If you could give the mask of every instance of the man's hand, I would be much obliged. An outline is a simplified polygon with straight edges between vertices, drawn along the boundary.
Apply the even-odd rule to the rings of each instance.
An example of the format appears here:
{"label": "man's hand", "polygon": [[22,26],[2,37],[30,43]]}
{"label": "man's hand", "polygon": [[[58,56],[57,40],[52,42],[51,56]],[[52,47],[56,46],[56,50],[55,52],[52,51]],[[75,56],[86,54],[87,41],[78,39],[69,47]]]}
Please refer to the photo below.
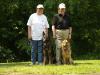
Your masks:
{"label": "man's hand", "polygon": [[69,33],[67,41],[68,40],[70,43],[71,41],[71,33],[70,35]]}
{"label": "man's hand", "polygon": [[28,40],[32,40],[32,36],[29,35],[28,38]]}
{"label": "man's hand", "polygon": [[46,32],[45,36],[46,40],[48,38],[48,34]]}
{"label": "man's hand", "polygon": [[69,41],[71,41],[72,29],[72,27],[69,28],[69,33],[68,37]]}
{"label": "man's hand", "polygon": [[48,37],[48,28],[45,28],[44,33],[45,39],[49,38]]}
{"label": "man's hand", "polygon": [[32,40],[31,29],[30,25],[29,27],[28,25],[28,40]]}
{"label": "man's hand", "polygon": [[56,35],[53,35],[53,38],[56,39]]}
{"label": "man's hand", "polygon": [[69,34],[68,38],[71,39],[71,34]]}

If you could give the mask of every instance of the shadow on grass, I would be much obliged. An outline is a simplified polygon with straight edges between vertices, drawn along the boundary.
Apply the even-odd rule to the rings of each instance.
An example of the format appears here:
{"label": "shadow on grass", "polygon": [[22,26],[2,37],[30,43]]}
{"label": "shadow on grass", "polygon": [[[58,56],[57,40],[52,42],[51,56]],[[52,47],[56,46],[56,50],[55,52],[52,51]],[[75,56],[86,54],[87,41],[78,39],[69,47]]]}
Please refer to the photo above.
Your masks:
{"label": "shadow on grass", "polygon": [[[32,63],[30,62],[14,62],[12,63],[0,63],[0,67],[8,67],[21,66],[29,66],[27,67],[31,66],[30,67],[34,65],[29,65]],[[96,63],[91,62],[87,62],[84,61],[80,62],[73,62],[75,63],[70,65],[74,66],[85,65],[94,65]],[[47,64],[46,66],[63,66],[63,64],[61,65],[52,64],[50,65]],[[98,64],[99,64],[99,63],[98,62]],[[36,65],[35,64],[35,66],[36,66]]]}
{"label": "shadow on grass", "polygon": [[95,63],[74,63],[73,65],[75,66],[82,65],[93,65]]}
{"label": "shadow on grass", "polygon": [[11,63],[0,63],[0,67],[7,67],[20,66],[29,66],[30,63],[22,62],[15,62]]}

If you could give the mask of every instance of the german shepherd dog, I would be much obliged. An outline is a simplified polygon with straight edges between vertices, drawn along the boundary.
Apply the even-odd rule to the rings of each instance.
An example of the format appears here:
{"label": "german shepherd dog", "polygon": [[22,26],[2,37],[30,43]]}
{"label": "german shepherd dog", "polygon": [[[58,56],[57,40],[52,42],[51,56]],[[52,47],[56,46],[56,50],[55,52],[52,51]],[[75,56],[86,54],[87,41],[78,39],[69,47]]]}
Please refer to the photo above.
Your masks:
{"label": "german shepherd dog", "polygon": [[65,64],[73,64],[73,61],[71,57],[71,52],[68,48],[69,42],[67,40],[63,40],[61,46],[61,48],[62,52],[61,50],[62,54],[62,60],[63,58],[62,63]]}
{"label": "german shepherd dog", "polygon": [[44,65],[49,64],[51,64],[52,60],[52,59],[51,56],[52,58],[51,51],[50,42],[49,38],[46,38],[44,34],[43,36],[43,63]]}

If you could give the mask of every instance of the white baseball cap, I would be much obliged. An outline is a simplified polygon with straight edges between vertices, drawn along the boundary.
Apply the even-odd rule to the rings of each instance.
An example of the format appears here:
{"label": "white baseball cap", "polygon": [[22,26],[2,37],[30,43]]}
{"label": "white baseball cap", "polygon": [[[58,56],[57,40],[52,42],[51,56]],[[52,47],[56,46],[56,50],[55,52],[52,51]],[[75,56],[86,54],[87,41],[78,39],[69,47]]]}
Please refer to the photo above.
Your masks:
{"label": "white baseball cap", "polygon": [[39,4],[38,3],[37,8],[43,8],[45,7],[41,4]]}
{"label": "white baseball cap", "polygon": [[65,4],[64,3],[60,3],[58,7],[59,8],[66,8]]}

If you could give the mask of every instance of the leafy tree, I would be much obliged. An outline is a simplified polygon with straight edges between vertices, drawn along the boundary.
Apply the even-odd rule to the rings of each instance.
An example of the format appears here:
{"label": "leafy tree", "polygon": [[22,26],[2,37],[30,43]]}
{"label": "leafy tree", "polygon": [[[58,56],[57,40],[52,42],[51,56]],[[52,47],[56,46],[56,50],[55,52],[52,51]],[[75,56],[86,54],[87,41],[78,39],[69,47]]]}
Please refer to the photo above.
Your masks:
{"label": "leafy tree", "polygon": [[37,4],[43,4],[45,8],[45,12],[44,13],[48,18],[48,19],[50,26],[50,35],[52,35],[51,28],[51,23],[52,17],[53,17],[56,12],[57,14],[58,4],[62,2],[64,2],[65,3],[67,7],[65,8],[67,9],[66,12],[70,15],[73,28],[72,41],[72,50],[73,54],[77,56],[78,55],[86,54],[91,53],[96,53],[94,54],[100,53],[100,20],[99,22],[100,16],[99,17],[100,9],[100,0],[85,0],[87,1],[81,0],[1,0],[0,3],[0,15],[1,13],[0,20],[0,59],[5,60],[9,59],[6,57],[12,58],[15,60],[30,60],[30,47],[27,42],[27,26],[26,24],[29,17],[33,12],[35,12]]}

